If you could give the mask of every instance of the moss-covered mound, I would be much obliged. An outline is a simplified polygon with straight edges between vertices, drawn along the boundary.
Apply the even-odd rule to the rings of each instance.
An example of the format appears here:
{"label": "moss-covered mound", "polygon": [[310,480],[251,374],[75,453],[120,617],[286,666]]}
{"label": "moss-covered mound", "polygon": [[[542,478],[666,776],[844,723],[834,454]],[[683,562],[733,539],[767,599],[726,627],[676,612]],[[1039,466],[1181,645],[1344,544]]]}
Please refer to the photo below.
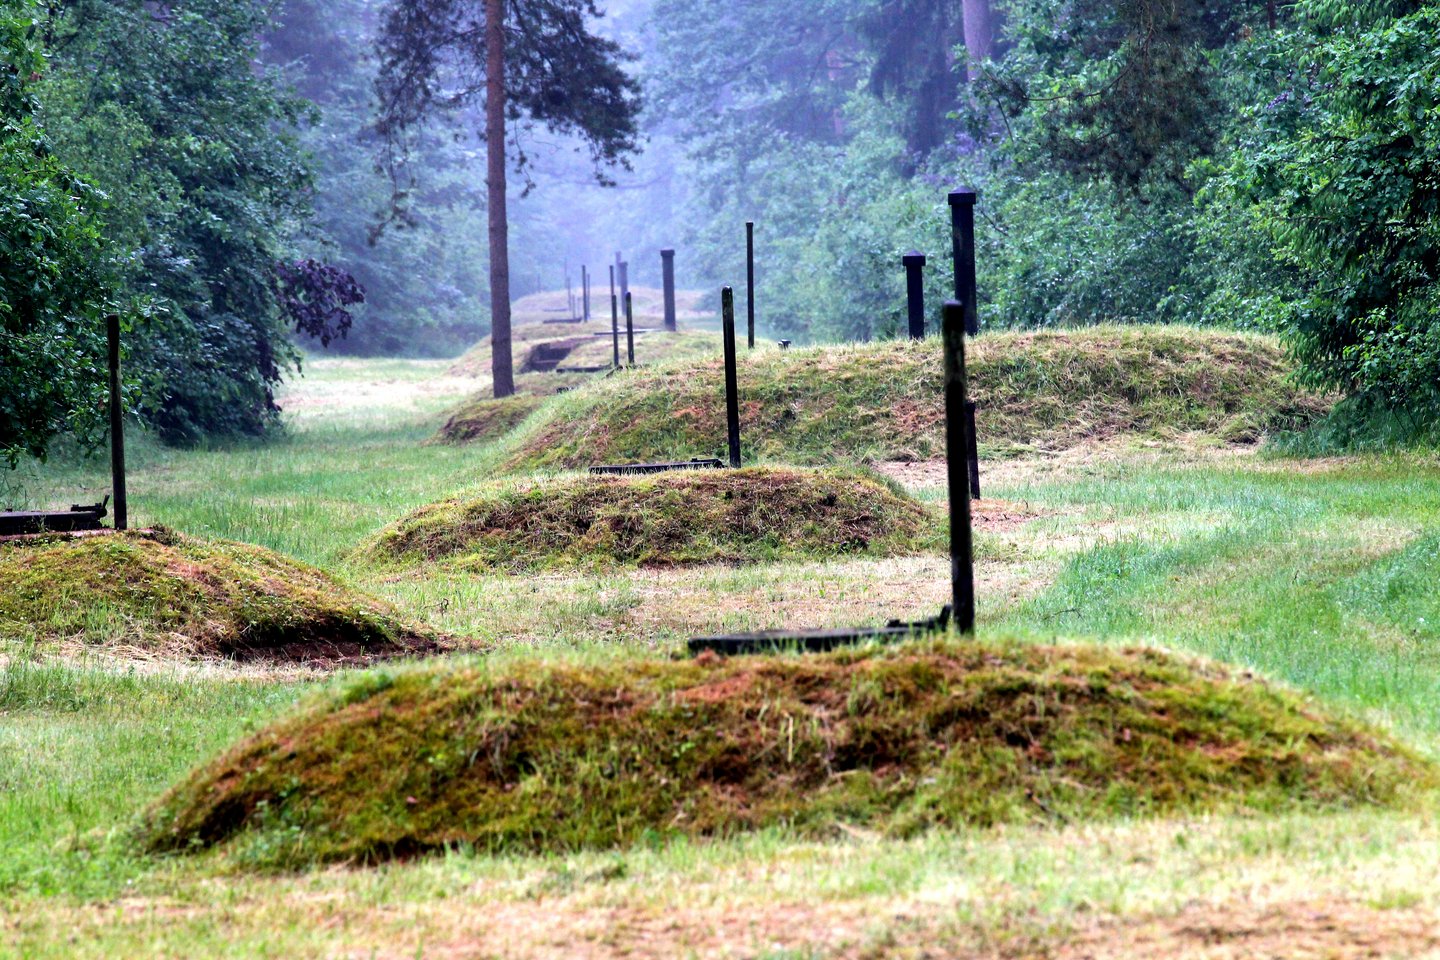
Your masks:
{"label": "moss-covered mound", "polygon": [[545,398],[537,394],[518,394],[500,399],[483,395],[470,399],[458,409],[440,430],[439,439],[445,443],[464,444],[498,437],[514,429],[543,404]]}
{"label": "moss-covered mound", "polygon": [[243,742],[169,792],[147,814],[140,833],[150,851],[191,850],[225,844],[241,858],[280,864],[401,856],[460,844],[497,851],[596,849],[674,835],[715,835],[775,825],[818,836],[843,823],[899,835],[933,827],[1236,810],[1269,811],[1400,803],[1437,781],[1432,767],[1383,736],[1328,716],[1289,693],[1153,651],[946,642],[814,656],[697,661],[623,661],[604,666],[480,663],[371,675]]}
{"label": "moss-covered mound", "polygon": [[387,528],[361,549],[362,558],[384,564],[414,564],[443,560],[474,568],[524,570],[557,566],[634,565],[652,567],[707,563],[738,563],[831,558],[844,555],[890,556],[911,554],[938,547],[942,529],[929,510],[877,480],[856,473],[764,468],[735,471],[687,471],[631,478],[581,476],[496,485],[477,495],[430,505]]}
{"label": "moss-covered mound", "polygon": [[[605,375],[591,369],[605,366],[607,374],[613,363],[613,343],[609,336],[598,338],[574,337],[536,341],[516,347],[522,353],[513,396],[496,400],[491,392],[482,392],[459,407],[440,430],[438,439],[445,443],[462,444],[497,439],[512,430],[551,397],[591,382]],[[637,365],[690,360],[718,354],[721,345],[717,334],[697,331],[680,331],[675,333],[655,332],[637,341]],[[488,376],[490,359],[488,345],[458,361],[451,374],[467,376]],[[542,372],[534,369],[541,350],[568,351],[556,370]],[[626,348],[622,340],[622,362]]]}
{"label": "moss-covered mound", "polygon": [[387,605],[346,588],[321,571],[255,546],[195,538],[159,530],[70,538],[17,539],[0,542],[0,640],[33,644],[76,644],[245,659],[339,662],[435,652],[438,638],[427,630],[403,622]]}
{"label": "moss-covered mound", "polygon": [[[1201,431],[1228,442],[1253,442],[1268,433],[1307,425],[1328,408],[1326,400],[1295,387],[1290,380],[1291,367],[1274,338],[1171,327],[1126,327],[1025,334],[987,334],[971,344],[971,390],[979,405],[979,438],[983,454],[992,456],[1069,447],[1085,441],[1122,436],[1161,437]],[[750,352],[741,361],[742,436],[748,456],[809,465],[864,460],[926,460],[943,455],[942,371],[938,340]],[[574,467],[590,462],[720,455],[725,442],[722,362],[712,359],[617,377],[590,385],[555,406],[549,423],[525,437],[510,462],[511,468]]]}

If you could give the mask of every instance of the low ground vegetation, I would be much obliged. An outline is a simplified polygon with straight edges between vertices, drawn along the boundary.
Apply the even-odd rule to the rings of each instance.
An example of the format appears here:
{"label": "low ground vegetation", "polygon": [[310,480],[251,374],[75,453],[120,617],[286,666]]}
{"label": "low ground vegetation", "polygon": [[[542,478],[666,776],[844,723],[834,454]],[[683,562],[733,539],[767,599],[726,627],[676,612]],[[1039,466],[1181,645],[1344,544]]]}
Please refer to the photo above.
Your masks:
{"label": "low ground vegetation", "polygon": [[[700,704],[725,729],[765,731],[775,745],[756,764],[788,763],[789,732],[771,714],[792,710],[797,777],[821,747],[890,721],[853,683],[840,710],[801,712],[818,694],[783,678],[806,661],[701,664],[674,660],[688,636],[719,631],[873,623],[934,613],[946,595],[947,561],[938,553],[675,568],[556,566],[524,575],[437,563],[406,569],[354,558],[355,545],[430,503],[490,486],[530,427],[499,443],[425,444],[475,381],[443,377],[443,362],[311,362],[304,390],[283,396],[293,430],[288,443],[175,452],[134,437],[131,518],[219,540],[252,542],[330,572],[484,657],[326,678],[314,672],[71,643],[7,645],[0,668],[0,894],[6,946],[27,957],[154,955],[495,954],[522,957],[711,955],[727,948],[752,957],[891,955],[942,945],[951,956],[1185,956],[1293,954],[1296,942],[1319,955],[1411,955],[1432,948],[1440,838],[1426,809],[1438,792],[1426,785],[1440,723],[1432,642],[1440,625],[1435,528],[1440,522],[1440,470],[1425,452],[1306,460],[1204,434],[1150,430],[987,462],[977,567],[981,632],[1001,663],[977,666],[977,678],[1017,670],[1040,701],[1006,700],[1005,682],[985,689],[1030,740],[991,739],[1017,776],[1050,776],[1071,754],[1028,755],[1030,742],[1066,743],[1068,717],[1097,729],[1125,711],[1158,704],[1140,663],[1179,673],[1180,690],[1237,691],[1236,716],[1260,716],[1230,751],[1153,751],[1111,778],[1195,801],[1081,790],[1057,775],[1038,796],[1072,819],[1053,818],[1022,793],[1003,827],[928,822],[896,796],[936,789],[877,768],[822,783],[818,795],[845,798],[850,776],[895,788],[859,798],[874,805],[767,820],[789,786],[778,777],[729,823],[703,835],[682,822],[647,831],[626,820],[587,852],[547,845],[579,823],[584,803],[524,841],[489,836],[385,867],[258,874],[245,868],[342,858],[312,792],[236,813],[205,856],[155,856],[134,843],[146,809],[179,815],[182,791],[301,722],[349,750],[364,740],[363,705],[394,707],[396,733],[472,744],[503,728],[509,695],[528,723],[553,705],[565,736],[626,695],[658,706],[655,734],[675,728],[674,694],[757,673],[733,709],[755,711],[741,723],[721,704]],[[447,793],[477,787],[437,753],[414,769],[422,794],[381,769],[384,802],[354,814],[383,836],[426,836]],[[105,493],[104,472],[63,460],[31,473],[28,504],[92,502]],[[680,758],[657,756],[594,795],[597,808],[715,743],[700,742]],[[892,471],[910,496],[935,508],[944,501],[934,460]],[[1417,794],[1345,791],[1351,771],[1409,771]],[[1186,779],[1249,756],[1295,776],[1267,784],[1244,769],[1215,783]],[[1120,679],[1096,694],[1064,678],[1113,656]],[[1130,741],[1099,738],[1079,763],[1129,757]],[[602,746],[578,731],[574,753],[541,760],[564,765]],[[566,787],[524,773],[526,789],[555,799]],[[1170,711],[1153,722],[1218,723],[1216,716]],[[1267,727],[1299,734],[1276,760]],[[853,679],[873,666],[813,666]],[[246,766],[253,788],[278,786]],[[1178,655],[1134,653],[1136,643]]]}
{"label": "low ground vegetation", "polygon": [[1021,645],[940,644],[796,657],[489,670],[482,665],[374,675],[245,742],[168,795],[147,816],[144,841],[152,850],[191,850],[225,842],[242,849],[241,858],[291,866],[317,861],[381,859],[464,845],[493,853],[614,847],[676,834],[707,836],[782,825],[802,835],[827,836],[840,824],[901,836],[936,827],[1226,810],[1267,811],[1395,802],[1409,790],[1436,782],[1430,766],[1383,737],[1326,717],[1287,694],[1151,651]]}
{"label": "low ground vegetation", "polygon": [[439,652],[439,639],[431,630],[407,622],[388,604],[363,596],[317,569],[255,546],[189,537],[163,529],[76,538],[26,537],[0,541],[0,636],[9,652],[69,645],[150,654],[333,663]]}
{"label": "low ground vegetation", "polygon": [[[1162,438],[1200,431],[1218,442],[1245,443],[1314,423],[1329,407],[1328,399],[1295,386],[1280,346],[1270,337],[1167,327],[1133,327],[1045,333],[988,335],[975,341],[970,359],[971,391],[979,406],[979,435],[983,455],[994,457],[1049,451],[1120,436]],[[926,460],[943,456],[941,370],[937,342],[930,340],[760,351],[743,356],[739,373],[742,433],[747,458],[811,465],[869,460]],[[721,455],[725,441],[722,360],[713,358],[617,375],[557,401],[520,436],[506,466],[513,471],[576,467],[597,461],[639,461]],[[464,416],[453,419],[446,434],[464,433]]]}
{"label": "low ground vegetation", "polygon": [[554,567],[615,565],[649,567],[821,560],[849,556],[885,557],[940,549],[943,533],[938,515],[878,479],[854,473],[756,467],[741,471],[694,470],[639,477],[582,476],[493,484],[481,493],[428,506],[387,528],[360,552],[370,562],[409,565],[446,561],[466,569],[520,571]]}

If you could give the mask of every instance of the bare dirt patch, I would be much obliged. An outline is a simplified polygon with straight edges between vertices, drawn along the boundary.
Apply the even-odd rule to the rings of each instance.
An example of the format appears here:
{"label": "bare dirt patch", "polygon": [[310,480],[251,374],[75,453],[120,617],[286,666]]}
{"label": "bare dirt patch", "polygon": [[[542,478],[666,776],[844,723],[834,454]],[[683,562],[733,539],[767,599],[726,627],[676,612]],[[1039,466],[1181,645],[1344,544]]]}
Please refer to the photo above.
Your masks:
{"label": "bare dirt patch", "polygon": [[1057,944],[1040,944],[1002,953],[1003,958],[1045,958],[1049,960],[1272,960],[1368,960],[1440,956],[1440,919],[1430,909],[1379,909],[1360,903],[1338,900],[1317,900],[1252,906],[1241,902],[1190,906],[1175,915],[1136,922],[1108,920],[1098,922]]}

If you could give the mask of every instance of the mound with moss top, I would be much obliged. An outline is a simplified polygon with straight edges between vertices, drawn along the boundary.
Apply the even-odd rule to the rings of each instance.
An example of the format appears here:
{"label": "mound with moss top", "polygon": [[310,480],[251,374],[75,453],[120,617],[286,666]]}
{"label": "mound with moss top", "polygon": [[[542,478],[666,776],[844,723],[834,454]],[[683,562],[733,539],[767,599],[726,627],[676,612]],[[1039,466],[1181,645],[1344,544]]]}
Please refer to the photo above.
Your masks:
{"label": "mound with moss top", "polygon": [[0,541],[0,640],[31,645],[65,644],[239,659],[337,663],[430,653],[439,649],[439,638],[427,629],[404,622],[390,607],[341,585],[324,572],[259,547],[190,537],[162,529],[79,537],[39,537]]}
{"label": "mound with moss top", "polygon": [[708,563],[741,563],[827,559],[840,556],[895,556],[940,548],[944,528],[929,510],[882,481],[855,472],[758,468],[739,470],[693,470],[638,477],[570,477],[495,484],[477,494],[428,506],[388,527],[361,549],[360,558],[385,565],[411,565],[442,561],[469,568],[524,570],[569,566],[627,566],[664,567]]}
{"label": "mound with moss top", "polygon": [[[1251,443],[1268,434],[1307,426],[1329,409],[1329,401],[1293,385],[1292,366],[1273,337],[1170,327],[1113,327],[1059,332],[986,334],[970,344],[971,391],[979,406],[979,440],[984,456],[1064,449],[1087,441],[1129,435],[1151,439],[1202,432],[1225,442]],[[816,466],[835,462],[927,460],[943,456],[942,364],[937,339],[752,352],[742,356],[739,373],[743,440],[747,457]],[[507,466],[516,470],[580,466],[586,463],[719,456],[725,443],[722,361],[713,359],[621,375],[590,385],[554,404],[546,421],[520,438]]]}
{"label": "mound with moss top", "polygon": [[150,851],[184,851],[224,845],[240,859],[289,866],[337,860],[375,860],[464,845],[495,852],[592,850],[677,835],[710,836],[773,826],[820,837],[842,824],[899,836],[930,828],[1207,812],[1262,811],[1402,804],[1437,782],[1432,766],[1382,735],[1327,715],[1293,694],[1152,650],[946,641],[800,657],[681,661],[620,661],[601,666],[530,662],[374,673],[246,740],[171,790],[145,816],[140,837]]}
{"label": "mound with moss top", "polygon": [[518,393],[509,397],[497,399],[489,396],[478,396],[468,401],[458,409],[441,429],[439,438],[442,442],[457,444],[469,443],[501,436],[517,427],[545,402],[545,398],[537,394]]}

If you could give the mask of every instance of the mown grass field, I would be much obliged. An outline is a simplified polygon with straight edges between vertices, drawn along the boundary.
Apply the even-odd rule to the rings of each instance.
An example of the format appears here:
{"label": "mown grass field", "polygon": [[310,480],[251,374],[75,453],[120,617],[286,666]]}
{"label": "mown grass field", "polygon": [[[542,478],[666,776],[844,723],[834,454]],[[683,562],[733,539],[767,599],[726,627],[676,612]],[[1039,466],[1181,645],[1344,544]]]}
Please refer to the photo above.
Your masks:
{"label": "mown grass field", "polygon": [[[67,653],[11,644],[0,653],[0,956],[569,957],[1022,957],[1419,956],[1440,951],[1440,829],[1429,792],[1396,809],[1209,814],[934,830],[901,839],[854,827],[800,834],[778,826],[719,839],[642,840],[617,850],[492,856],[468,849],[375,867],[251,873],[223,854],[147,857],[129,839],[143,810],[169,787],[251,731],[351,681],[312,670]],[[983,638],[1157,646],[1216,659],[1290,687],[1334,715],[1389,731],[1422,757],[1436,758],[1440,721],[1440,462],[1422,453],[1307,460],[1185,437],[1114,437],[987,468],[978,537],[979,620]],[[696,631],[826,625],[931,615],[947,595],[944,556],[832,558],[681,570],[575,569],[520,576],[450,568],[401,571],[361,563],[354,547],[423,505],[482,486],[513,453],[503,444],[455,446],[430,442],[449,410],[480,386],[437,363],[316,360],[284,399],[293,427],[286,441],[263,447],[171,452],[137,440],[132,453],[131,508],[135,521],[263,546],[320,568],[459,639],[495,668],[522,671],[534,661],[621,673],[627,661],[669,656]],[[30,497],[59,503],[94,501],[107,487],[102,471],[64,462],[24,473]],[[938,505],[935,473],[917,467],[898,475],[911,495]]]}

